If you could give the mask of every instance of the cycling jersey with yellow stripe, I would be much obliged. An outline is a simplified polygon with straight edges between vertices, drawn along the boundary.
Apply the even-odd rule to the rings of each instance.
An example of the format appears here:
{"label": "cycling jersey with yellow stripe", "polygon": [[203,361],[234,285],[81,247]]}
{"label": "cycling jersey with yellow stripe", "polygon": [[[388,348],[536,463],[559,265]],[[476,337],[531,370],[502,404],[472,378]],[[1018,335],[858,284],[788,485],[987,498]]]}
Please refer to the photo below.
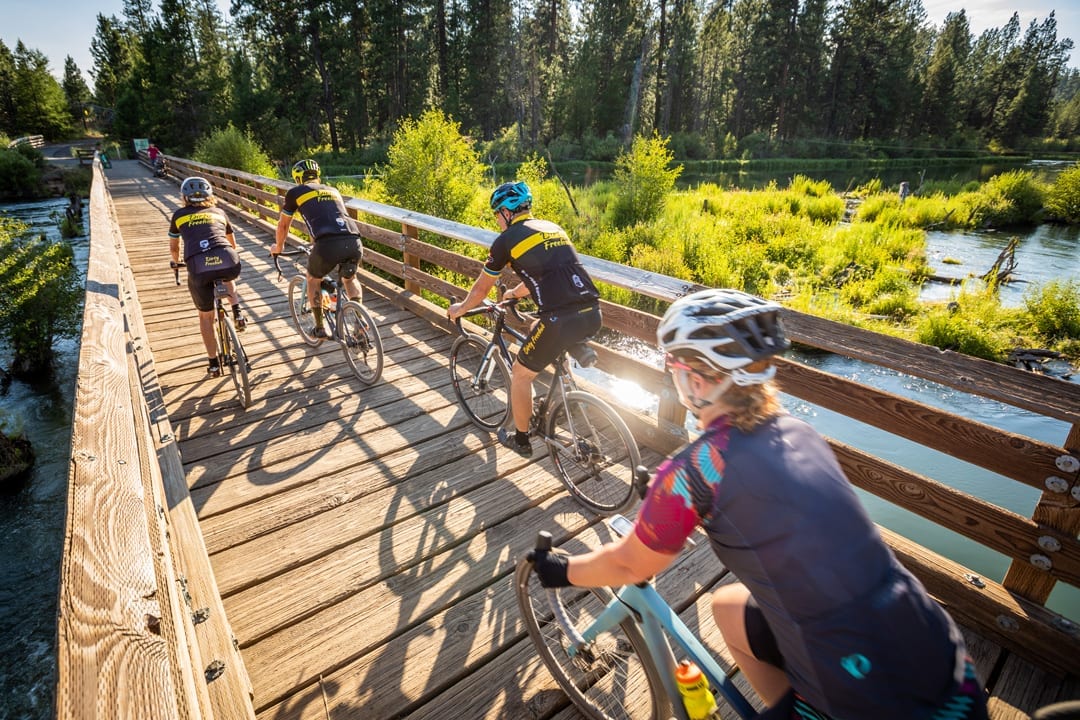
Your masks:
{"label": "cycling jersey with yellow stripe", "polygon": [[541,313],[548,313],[564,308],[596,304],[599,294],[590,277],[581,264],[574,248],[566,233],[555,223],[523,215],[514,220],[510,226],[495,239],[483,270],[488,274],[496,277],[509,263],[528,288]]}
{"label": "cycling jersey with yellow stripe", "polygon": [[340,192],[334,187],[319,183],[310,182],[293,187],[286,193],[281,210],[283,214],[291,217],[299,210],[309,230],[313,240],[317,241],[323,237],[346,234],[359,235],[359,229],[353,219],[348,215]]}
{"label": "cycling jersey with yellow stripe", "polygon": [[173,213],[168,233],[170,238],[183,238],[183,257],[186,263],[191,257],[216,248],[231,247],[226,236],[234,232],[224,211],[217,207],[184,206]]}

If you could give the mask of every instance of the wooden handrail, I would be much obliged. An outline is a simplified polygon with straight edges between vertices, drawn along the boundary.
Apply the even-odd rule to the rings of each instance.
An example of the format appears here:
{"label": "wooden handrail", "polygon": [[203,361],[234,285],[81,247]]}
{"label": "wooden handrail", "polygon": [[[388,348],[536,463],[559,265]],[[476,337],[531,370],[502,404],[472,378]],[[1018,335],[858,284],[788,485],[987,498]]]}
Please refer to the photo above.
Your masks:
{"label": "wooden handrail", "polygon": [[[1002,583],[980,579],[994,601],[969,618],[979,630],[1038,661],[1037,646],[1053,641],[1056,649],[1040,658],[1060,672],[1075,671],[1060,660],[1080,656],[1080,631],[1075,624],[1047,610],[1031,615],[1026,606],[1001,600],[1012,593],[1042,607],[1057,581],[1080,587],[1080,472],[1076,467],[1080,447],[1080,385],[892,337],[786,309],[783,314],[791,337],[798,343],[888,368],[1071,424],[1074,431],[1058,445],[1020,436],[788,360],[782,361],[777,379],[785,392],[1043,491],[1043,497],[1030,519],[835,441],[830,441],[853,484],[1011,558],[1012,564]],[[388,294],[391,300],[437,322],[445,322],[444,309],[433,302],[463,296],[466,288],[447,279],[447,270],[469,282],[480,271],[481,261],[425,241],[425,236],[461,241],[487,249],[497,233],[358,198],[348,198],[346,204],[365,237],[364,264],[401,288]],[[654,363],[593,343],[600,357],[599,368],[623,379],[632,379],[660,399],[657,415],[648,419],[620,407],[640,443],[666,453],[686,440],[685,415],[667,375]],[[290,183],[178,159],[170,161],[178,172],[212,177],[218,196],[271,230]],[[601,283],[670,302],[701,287],[685,281],[582,255],[584,267]],[[934,589],[950,607],[969,602],[972,584],[962,577],[959,567],[905,540],[891,543],[908,559],[919,558],[917,571],[934,581]],[[603,302],[604,328],[653,346],[658,317],[617,303]],[[940,579],[951,575],[952,585]]]}
{"label": "wooden handrail", "polygon": [[96,712],[102,717],[124,716],[221,720],[252,719],[251,686],[229,627],[182,471],[179,454],[163,408],[134,282],[100,165],[95,160],[90,203],[91,233],[79,375],[72,431],[72,456],[58,614],[58,647],[57,718],[83,719]]}

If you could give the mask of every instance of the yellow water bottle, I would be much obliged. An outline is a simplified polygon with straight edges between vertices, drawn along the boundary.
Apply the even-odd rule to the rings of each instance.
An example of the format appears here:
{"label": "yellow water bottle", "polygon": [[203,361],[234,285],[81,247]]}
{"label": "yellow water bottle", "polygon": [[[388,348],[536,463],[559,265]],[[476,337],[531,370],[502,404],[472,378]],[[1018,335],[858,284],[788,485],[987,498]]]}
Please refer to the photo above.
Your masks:
{"label": "yellow water bottle", "polygon": [[717,705],[714,697],[709,688],[708,681],[697,665],[690,661],[684,659],[676,670],[676,678],[680,694],[690,720],[708,720],[717,709]]}

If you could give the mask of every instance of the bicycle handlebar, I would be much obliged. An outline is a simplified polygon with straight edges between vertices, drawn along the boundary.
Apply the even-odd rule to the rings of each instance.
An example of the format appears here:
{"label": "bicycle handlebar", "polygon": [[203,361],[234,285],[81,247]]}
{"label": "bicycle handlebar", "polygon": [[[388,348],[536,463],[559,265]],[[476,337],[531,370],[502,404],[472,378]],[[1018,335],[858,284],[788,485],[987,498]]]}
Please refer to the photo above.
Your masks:
{"label": "bicycle handlebar", "polygon": [[302,246],[296,246],[295,249],[281,252],[276,254],[272,252],[270,254],[273,260],[275,268],[278,273],[278,280],[282,277],[283,273],[279,263],[279,258],[283,256],[290,257],[302,254],[306,255],[310,255],[310,248]]}
{"label": "bicycle handlebar", "polygon": [[[550,588],[545,591],[554,618],[575,650],[579,651],[584,648],[586,644],[583,637],[574,626],[570,619],[562,602],[558,589]],[[547,531],[538,531],[535,549],[535,554],[546,553],[552,551],[552,534]]]}

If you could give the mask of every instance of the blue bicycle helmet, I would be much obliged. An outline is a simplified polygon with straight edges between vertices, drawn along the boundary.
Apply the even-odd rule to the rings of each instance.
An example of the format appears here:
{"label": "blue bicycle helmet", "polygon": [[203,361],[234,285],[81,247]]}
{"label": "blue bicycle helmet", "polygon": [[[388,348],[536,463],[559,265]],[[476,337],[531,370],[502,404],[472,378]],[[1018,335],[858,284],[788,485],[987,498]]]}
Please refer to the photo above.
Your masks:
{"label": "blue bicycle helmet", "polygon": [[530,208],[533,200],[530,188],[524,181],[502,183],[493,191],[489,203],[492,211],[497,212],[501,209],[506,209],[513,213]]}

